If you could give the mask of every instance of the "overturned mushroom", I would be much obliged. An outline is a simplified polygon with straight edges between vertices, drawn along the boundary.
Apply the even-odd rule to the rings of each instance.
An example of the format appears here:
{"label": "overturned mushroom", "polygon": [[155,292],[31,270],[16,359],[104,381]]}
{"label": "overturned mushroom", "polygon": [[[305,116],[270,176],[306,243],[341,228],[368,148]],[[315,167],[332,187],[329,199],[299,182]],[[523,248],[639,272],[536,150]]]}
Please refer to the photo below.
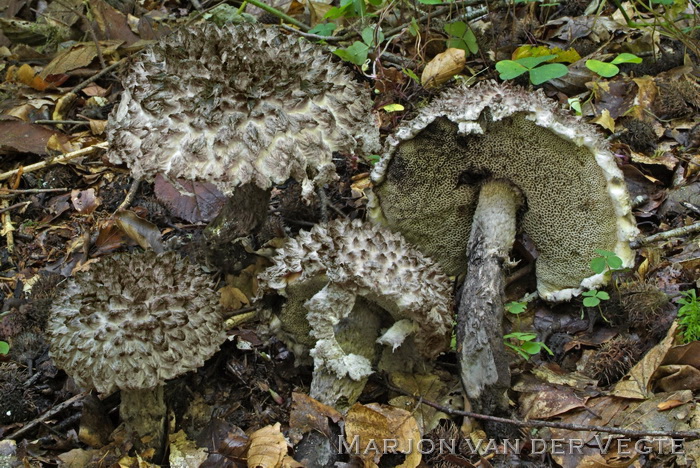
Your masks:
{"label": "overturned mushroom", "polygon": [[[592,288],[604,283],[605,275],[593,275],[588,266],[597,249],[613,251],[630,267],[634,257],[628,245],[636,231],[623,178],[604,140],[590,127],[558,110],[543,94],[485,81],[473,87],[451,90],[422,110],[415,119],[402,125],[388,141],[384,155],[372,174],[375,186],[370,205],[371,215],[399,232],[442,265],[449,275],[468,271],[463,291],[458,330],[463,382],[470,398],[479,398],[485,386],[509,380],[507,362],[503,362],[501,325],[503,280],[501,266],[507,263],[517,226],[533,240],[539,252],[536,267],[539,294],[547,300],[566,300],[581,292],[582,288]],[[516,223],[517,213],[522,213],[520,222]]]}
{"label": "overturned mushroom", "polygon": [[81,387],[94,388],[105,395],[121,388],[120,414],[128,430],[136,432],[142,440],[153,439],[146,445],[159,449],[163,442],[166,420],[166,408],[163,397],[163,382],[199,367],[216,352],[225,339],[224,324],[217,296],[210,279],[175,253],[158,254],[149,252],[141,254],[122,254],[102,260],[68,281],[54,304],[47,328],[51,347],[51,355],[57,366],[64,369]]}
{"label": "overturned mushroom", "polygon": [[112,162],[128,164],[135,177],[153,178],[158,172],[178,178],[211,182],[228,195],[242,184],[252,183],[264,190],[291,177],[302,183],[306,197],[312,193],[313,185],[328,183],[335,175],[332,152],[374,151],[378,145],[378,131],[371,114],[371,100],[367,99],[367,89],[352,78],[351,74],[326,51],[317,45],[285,35],[278,29],[251,24],[229,25],[219,28],[210,23],[176,31],[149,48],[130,64],[122,80],[124,89],[121,101],[111,116],[107,131],[110,144],[109,157]]}
{"label": "overturned mushroom", "polygon": [[[298,353],[310,347],[315,367],[310,395],[328,404],[345,406],[353,403],[361,392],[373,366],[381,359],[380,367],[389,370],[401,369],[408,371],[447,349],[452,325],[450,282],[436,264],[409,245],[402,237],[381,227],[367,223],[336,220],[324,225],[317,225],[308,232],[301,231],[297,238],[288,239],[273,258],[274,264],[260,276],[262,290],[275,290],[288,298],[280,318],[283,334]],[[378,345],[387,346],[383,354]]]}

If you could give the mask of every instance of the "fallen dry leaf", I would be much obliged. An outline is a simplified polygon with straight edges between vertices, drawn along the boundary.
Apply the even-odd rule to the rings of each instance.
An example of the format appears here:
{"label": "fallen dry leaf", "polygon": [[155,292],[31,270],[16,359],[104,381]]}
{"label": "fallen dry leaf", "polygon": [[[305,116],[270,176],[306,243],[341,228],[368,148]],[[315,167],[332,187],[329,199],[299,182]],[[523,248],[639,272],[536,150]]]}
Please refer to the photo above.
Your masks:
{"label": "fallen dry leaf", "polygon": [[213,184],[177,179],[172,182],[159,174],[155,178],[154,191],[156,196],[170,211],[174,215],[191,223],[210,222],[218,215],[227,199]]}
{"label": "fallen dry leaf", "polygon": [[164,249],[161,238],[161,234],[157,226],[144,219],[139,217],[132,211],[127,210],[116,213],[115,217],[117,226],[128,236],[139,244],[142,248],[147,249],[151,248],[158,253],[164,252]]}
{"label": "fallen dry leaf", "polygon": [[248,468],[277,468],[281,466],[283,461],[287,454],[287,443],[280,429],[280,422],[276,424],[264,427],[256,431],[250,435],[250,443],[248,451],[248,459],[247,464]]}
{"label": "fallen dry leaf", "polygon": [[61,140],[67,140],[66,135],[40,125],[13,120],[0,120],[0,153],[15,152],[43,155],[47,154],[47,145],[52,136],[57,136]]}
{"label": "fallen dry leaf", "polygon": [[403,464],[399,465],[400,468],[415,468],[420,464],[422,456],[417,446],[422,438],[416,421],[410,412],[390,406],[373,403],[366,405],[357,403],[351,407],[346,416],[345,421],[346,439],[351,449],[356,448],[352,453],[359,455],[365,462],[366,466],[376,466],[384,453],[403,453],[407,455]]}
{"label": "fallen dry leaf", "polygon": [[421,77],[421,84],[426,88],[436,87],[450,80],[456,74],[462,71],[466,63],[466,53],[464,49],[450,48],[445,51],[437,55],[426,65]]}
{"label": "fallen dry leaf", "polygon": [[[80,68],[88,67],[98,55],[98,46],[93,42],[83,42],[75,44],[71,47],[59,53],[42,71],[39,76],[43,79],[50,75],[62,74]],[[125,41],[111,40],[106,41],[99,41],[99,51],[104,58],[115,53],[118,48]]]}

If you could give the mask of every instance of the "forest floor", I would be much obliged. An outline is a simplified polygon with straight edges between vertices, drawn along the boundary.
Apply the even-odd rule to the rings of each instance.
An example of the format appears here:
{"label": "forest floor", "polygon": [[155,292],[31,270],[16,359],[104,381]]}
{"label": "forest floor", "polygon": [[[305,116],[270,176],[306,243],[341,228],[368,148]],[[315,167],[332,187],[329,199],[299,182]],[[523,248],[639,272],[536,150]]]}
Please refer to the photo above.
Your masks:
{"label": "forest floor", "polygon": [[[194,466],[218,467],[275,466],[598,467],[700,466],[700,441],[682,432],[700,428],[700,303],[694,291],[700,287],[700,85],[700,16],[692,1],[601,2],[597,9],[583,1],[539,2],[417,1],[276,2],[265,11],[250,3],[107,0],[4,0],[0,14],[0,66],[5,73],[0,90],[0,467],[31,466],[101,467]],[[228,272],[206,250],[203,231],[225,205],[226,197],[211,184],[193,183],[191,196],[184,196],[164,177],[134,183],[128,167],[109,163],[105,128],[123,89],[120,81],[125,63],[173,31],[207,21],[219,24],[255,20],[336,52],[336,59],[372,92],[382,139],[447,88],[492,79],[541,91],[606,137],[626,180],[640,234],[634,268],[610,271],[612,285],[596,293],[597,305],[578,298],[563,304],[521,300],[536,284],[526,254],[507,286],[505,332],[523,333],[507,341],[512,347],[512,412],[505,419],[549,421],[552,425],[466,418],[454,351],[440,356],[431,375],[371,376],[357,404],[345,415],[309,397],[312,368],[294,365],[295,355],[269,331],[270,313],[280,304],[255,302],[257,275],[270,264],[262,252],[328,218],[364,219],[369,175],[378,156],[344,157],[336,164],[339,180],[325,187],[325,201],[302,204],[295,181],[274,187],[264,232],[251,237],[256,248]],[[201,266],[216,283],[227,316],[228,340],[203,367],[169,382],[165,390],[169,411],[167,451],[160,461],[118,427],[120,395],[83,390],[51,361],[46,332],[47,317],[66,278],[84,271],[107,256],[146,248],[175,250]],[[423,452],[375,448],[342,455],[342,430],[368,438],[424,441]],[[453,451],[429,450],[425,444],[456,440]],[[687,227],[678,236],[649,236]],[[519,250],[529,251],[525,241],[518,240]],[[517,451],[503,440],[521,443]]]}

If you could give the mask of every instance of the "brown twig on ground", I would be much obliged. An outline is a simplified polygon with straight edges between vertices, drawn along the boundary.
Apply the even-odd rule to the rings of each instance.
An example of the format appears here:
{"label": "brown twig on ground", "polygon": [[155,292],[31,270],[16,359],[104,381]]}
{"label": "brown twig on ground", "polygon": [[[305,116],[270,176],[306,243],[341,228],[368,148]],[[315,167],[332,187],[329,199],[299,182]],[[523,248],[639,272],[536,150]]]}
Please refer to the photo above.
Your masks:
{"label": "brown twig on ground", "polygon": [[140,186],[141,181],[140,177],[133,180],[128,192],[122,202],[115,211],[115,213],[124,210],[128,209],[133,201]]}
{"label": "brown twig on ground", "polygon": [[0,208],[0,213],[4,213],[13,209],[22,207],[28,205],[32,203],[31,201],[26,201],[5,207]]}
{"label": "brown twig on ground", "polygon": [[83,399],[89,392],[85,391],[74,396],[55,406],[37,418],[29,422],[24,426],[16,431],[6,436],[7,439],[16,439],[25,434],[39,424],[45,421]]}
{"label": "brown twig on ground", "polygon": [[562,423],[538,420],[531,420],[523,421],[458,410],[447,407],[414,395],[409,392],[394,386],[387,381],[386,386],[391,390],[413,398],[426,405],[448,414],[453,415],[514,425],[518,427],[546,427],[571,430],[576,431],[601,432],[641,438],[646,437],[668,437],[676,439],[688,439],[693,440],[700,439],[700,432],[690,431],[669,431],[637,430],[625,429],[607,426],[590,426],[586,425]]}
{"label": "brown twig on ground", "polygon": [[639,238],[631,242],[630,245],[633,248],[637,248],[661,240],[666,240],[674,237],[678,237],[697,232],[700,232],[700,221],[691,225],[665,231],[646,237]]}
{"label": "brown twig on ground", "polygon": [[76,93],[95,81],[101,77],[115,69],[126,61],[128,57],[124,57],[118,61],[108,66],[92,76],[71,89],[69,93]]}
{"label": "brown twig on ground", "polygon": [[[23,173],[27,173],[36,171],[50,166],[56,164],[62,164],[78,157],[88,155],[100,149],[105,149],[109,146],[107,142],[102,142],[97,144],[71,152],[33,164],[26,166],[22,169]],[[0,181],[9,179],[17,174],[21,169],[15,169],[10,171],[0,174]]]}
{"label": "brown twig on ground", "polygon": [[237,316],[250,312],[258,310],[256,306],[246,306],[248,307],[243,307],[229,312],[225,312],[224,315],[224,319],[228,319]]}
{"label": "brown twig on ground", "polygon": [[62,192],[68,191],[71,189],[63,187],[65,188],[58,188],[36,189],[10,189],[0,188],[0,198],[12,198],[18,195],[23,194],[41,193]]}

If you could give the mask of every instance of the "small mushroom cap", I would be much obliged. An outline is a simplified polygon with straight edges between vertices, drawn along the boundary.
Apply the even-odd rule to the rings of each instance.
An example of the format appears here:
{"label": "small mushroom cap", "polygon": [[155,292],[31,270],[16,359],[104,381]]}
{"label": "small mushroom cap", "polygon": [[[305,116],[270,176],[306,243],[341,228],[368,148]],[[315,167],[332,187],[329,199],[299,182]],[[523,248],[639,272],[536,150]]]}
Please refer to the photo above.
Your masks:
{"label": "small mushroom cap", "polygon": [[134,390],[154,388],[168,380],[199,367],[216,352],[225,339],[224,322],[217,294],[213,290],[213,282],[198,269],[172,252],[159,255],[151,251],[145,253],[116,255],[103,260],[67,281],[54,304],[47,328],[51,347],[51,355],[57,366],[65,370],[81,387],[97,389],[100,393],[110,393],[117,389]]}
{"label": "small mushroom cap", "polygon": [[[345,316],[335,316],[340,310],[351,311],[358,297],[365,298],[388,312],[394,322],[404,321],[417,325],[411,330],[418,353],[431,359],[448,348],[452,322],[452,310],[451,283],[434,262],[419,252],[404,240],[402,236],[377,225],[360,221],[338,220],[314,227],[309,231],[301,231],[298,237],[288,239],[273,259],[274,265],[268,268],[260,277],[261,290],[275,290],[284,296],[291,286],[308,283],[315,287],[309,289],[315,295],[303,304],[309,313],[299,319],[310,321],[312,334],[318,341],[314,356],[317,363],[339,351],[334,344],[336,340],[331,331]],[[408,333],[402,337],[389,343],[396,348]],[[319,281],[328,283],[319,293]],[[301,336],[297,341],[304,342],[309,338]],[[301,325],[291,329],[304,330]],[[328,348],[320,349],[318,343]]]}
{"label": "small mushroom cap", "polygon": [[481,181],[490,178],[506,179],[519,188],[526,198],[527,207],[520,226],[535,243],[539,252],[537,263],[538,291],[543,298],[550,300],[565,300],[581,292],[581,287],[592,288],[604,283],[604,275],[594,275],[588,266],[597,249],[613,251],[622,259],[625,266],[632,266],[634,257],[628,243],[637,233],[623,177],[605,141],[592,128],[560,110],[540,91],[534,92],[493,82],[482,82],[471,88],[462,87],[448,91],[421,111],[415,119],[402,125],[387,141],[384,154],[372,173],[374,187],[369,206],[371,216],[401,233],[425,253],[438,261],[449,275],[466,271],[466,248]]}
{"label": "small mushroom cap", "polygon": [[313,190],[314,184],[323,184],[335,178],[332,152],[378,151],[379,135],[371,111],[371,101],[366,87],[355,81],[347,70],[319,46],[283,34],[278,29],[246,23],[219,28],[212,24],[199,25],[177,31],[146,50],[130,63],[122,80],[124,91],[120,102],[111,115],[107,129],[110,162],[128,164],[135,177],[153,178],[158,172],[177,178],[211,182],[228,195],[239,185],[251,182],[264,189],[293,177],[303,185],[305,197]]}

